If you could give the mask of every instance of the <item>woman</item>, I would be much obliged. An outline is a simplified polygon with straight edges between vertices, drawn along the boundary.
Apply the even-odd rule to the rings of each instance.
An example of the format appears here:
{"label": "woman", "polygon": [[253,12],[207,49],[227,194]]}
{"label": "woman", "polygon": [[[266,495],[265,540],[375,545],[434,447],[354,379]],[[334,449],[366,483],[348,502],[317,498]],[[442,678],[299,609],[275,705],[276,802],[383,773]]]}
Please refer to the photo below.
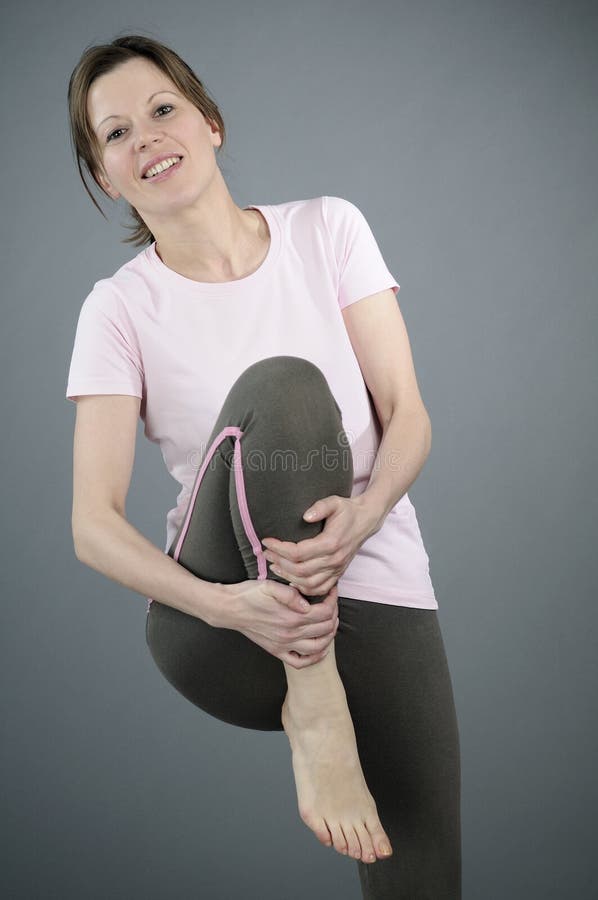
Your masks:
{"label": "woman", "polygon": [[[425,549],[408,491],[430,453],[431,425],[418,389],[408,338],[395,296],[399,289],[359,208],[343,198],[329,197],[239,208],[232,200],[215,158],[226,136],[221,113],[196,75],[170,48],[135,34],[85,50],[69,83],[69,114],[79,173],[82,161],[107,197],[127,199],[136,224],[130,241],[145,248],[110,277],[96,281],[80,312],[65,396],[77,403],[74,452],[73,538],[78,559],[147,597],[146,638],[152,656],[165,678],[196,706],[237,727],[285,731],[290,741],[300,816],[320,842],[356,859],[364,898],[461,897],[459,739],[451,685]],[[176,506],[168,513],[165,553],[154,546],[125,519],[138,416],[149,440],[159,443],[169,472],[182,484]]]}

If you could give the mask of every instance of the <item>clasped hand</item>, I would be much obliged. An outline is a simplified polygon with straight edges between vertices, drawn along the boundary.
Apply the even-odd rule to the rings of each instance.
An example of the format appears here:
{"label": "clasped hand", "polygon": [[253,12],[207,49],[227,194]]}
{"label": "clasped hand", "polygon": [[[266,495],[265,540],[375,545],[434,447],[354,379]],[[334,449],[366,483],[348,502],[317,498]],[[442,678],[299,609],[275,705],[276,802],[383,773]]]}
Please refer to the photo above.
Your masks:
{"label": "clasped hand", "polygon": [[310,523],[326,518],[324,529],[315,537],[298,542],[282,541],[270,536],[260,541],[267,550],[264,555],[271,564],[271,570],[308,596],[320,596],[328,593],[348,566],[362,544],[375,530],[371,513],[364,505],[361,494],[351,499],[332,495],[319,500],[304,513],[304,519]]}

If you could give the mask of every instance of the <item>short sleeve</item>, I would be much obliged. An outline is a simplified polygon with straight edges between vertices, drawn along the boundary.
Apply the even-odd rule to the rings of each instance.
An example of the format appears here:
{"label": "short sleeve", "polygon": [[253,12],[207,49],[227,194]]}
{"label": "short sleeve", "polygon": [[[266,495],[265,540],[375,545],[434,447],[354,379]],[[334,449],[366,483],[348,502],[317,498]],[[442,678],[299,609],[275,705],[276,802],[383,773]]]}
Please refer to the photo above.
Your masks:
{"label": "short sleeve", "polygon": [[396,295],[401,287],[387,267],[372,231],[364,215],[356,205],[346,199],[326,196],[323,200],[323,217],[331,239],[338,270],[338,301],[341,309],[356,301],[389,288],[393,289]]}
{"label": "short sleeve", "polygon": [[73,401],[78,396],[90,394],[124,394],[143,397],[143,367],[140,352],[129,321],[124,311],[121,299],[115,289],[103,281],[98,281],[85,299],[79,313],[67,382],[66,398]]}

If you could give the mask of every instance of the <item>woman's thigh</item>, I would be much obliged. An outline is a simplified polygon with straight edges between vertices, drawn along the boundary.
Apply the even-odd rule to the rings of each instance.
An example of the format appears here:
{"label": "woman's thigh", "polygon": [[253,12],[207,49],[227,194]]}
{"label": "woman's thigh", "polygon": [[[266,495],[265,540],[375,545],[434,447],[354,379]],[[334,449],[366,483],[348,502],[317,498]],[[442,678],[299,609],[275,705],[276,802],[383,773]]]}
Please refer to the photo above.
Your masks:
{"label": "woman's thigh", "polygon": [[460,748],[458,726],[451,680],[437,611],[339,597],[339,627],[335,641],[337,664],[346,692],[365,780],[374,798],[383,825],[392,841],[393,857],[370,864],[357,863],[365,900],[461,900]]}
{"label": "woman's thigh", "polygon": [[[348,437],[344,431],[340,409],[321,370],[312,363],[300,357],[276,356],[261,360],[248,367],[231,387],[215,423],[197,473],[186,512],[168,551],[169,555],[194,574],[205,580],[228,584],[250,579],[269,579],[288,584],[287,580],[268,571],[261,540],[269,536],[296,543],[318,536],[326,522],[309,523],[302,517],[305,510],[320,498],[334,494],[350,498],[353,485],[353,462]],[[307,598],[317,603],[323,596]]]}

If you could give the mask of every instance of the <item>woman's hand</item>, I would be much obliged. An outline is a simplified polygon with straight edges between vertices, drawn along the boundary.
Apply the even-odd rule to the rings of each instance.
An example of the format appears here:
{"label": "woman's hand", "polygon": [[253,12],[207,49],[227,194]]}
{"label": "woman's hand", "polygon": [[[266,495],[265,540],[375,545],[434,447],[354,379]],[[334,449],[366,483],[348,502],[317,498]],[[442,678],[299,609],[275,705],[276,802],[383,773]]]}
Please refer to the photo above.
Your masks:
{"label": "woman's hand", "polygon": [[297,543],[268,538],[260,542],[268,549],[264,555],[271,564],[271,570],[288,581],[306,596],[317,596],[325,594],[335,585],[365,540],[378,529],[368,507],[363,503],[362,494],[350,499],[333,495],[317,501],[303,514],[306,521],[313,522],[326,518],[324,529],[318,536]]}
{"label": "woman's hand", "polygon": [[321,602],[308,603],[295,588],[279,583],[272,579],[256,580],[221,585],[225,594],[221,618],[217,626],[237,630],[272,655],[297,669],[312,665],[325,657],[337,632],[339,620],[338,616],[337,589],[333,588]]}

